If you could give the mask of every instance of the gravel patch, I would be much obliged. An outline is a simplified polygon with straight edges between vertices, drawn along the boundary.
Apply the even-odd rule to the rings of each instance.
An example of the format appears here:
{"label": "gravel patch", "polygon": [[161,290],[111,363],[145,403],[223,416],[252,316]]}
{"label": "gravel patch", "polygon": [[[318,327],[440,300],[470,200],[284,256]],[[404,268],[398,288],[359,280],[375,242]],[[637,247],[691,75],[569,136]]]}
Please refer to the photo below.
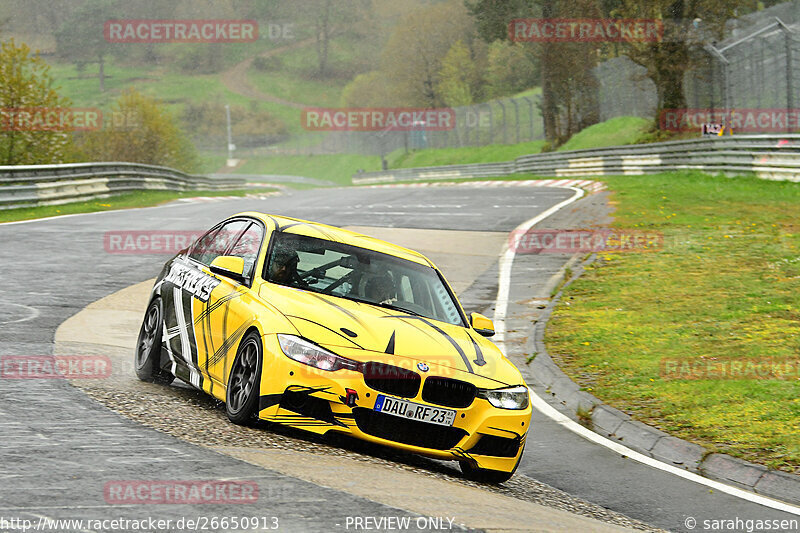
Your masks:
{"label": "gravel patch", "polygon": [[237,426],[228,421],[222,403],[204,393],[179,384],[168,387],[138,382],[126,382],[126,387],[116,380],[74,383],[92,398],[114,411],[138,422],[191,443],[205,447],[237,447],[267,449],[286,449],[323,455],[345,457],[351,460],[371,463],[442,479],[573,513],[605,522],[642,531],[653,532],[664,531],[570,495],[519,473],[503,485],[485,485],[462,478],[455,462],[439,461],[382,447],[345,436],[333,435],[324,437],[273,424],[260,423],[254,427]]}

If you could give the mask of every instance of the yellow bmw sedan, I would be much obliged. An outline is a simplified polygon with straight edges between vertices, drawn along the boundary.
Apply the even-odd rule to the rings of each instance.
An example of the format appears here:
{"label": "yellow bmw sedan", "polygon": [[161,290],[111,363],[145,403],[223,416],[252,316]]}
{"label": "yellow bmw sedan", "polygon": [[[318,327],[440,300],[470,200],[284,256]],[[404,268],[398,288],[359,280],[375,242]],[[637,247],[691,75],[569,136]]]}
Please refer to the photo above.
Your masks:
{"label": "yellow bmw sedan", "polygon": [[441,272],[424,255],[365,235],[322,224],[246,211],[223,221],[166,263],[154,286],[137,342],[134,365],[139,379],[168,384],[176,377],[223,401],[230,421],[247,425],[259,419],[317,433],[340,432],[375,443],[440,459],[458,460],[466,477],[495,484],[511,478],[522,455],[531,417],[529,391],[519,371],[488,338],[495,333],[491,320],[474,312],[468,318]]}

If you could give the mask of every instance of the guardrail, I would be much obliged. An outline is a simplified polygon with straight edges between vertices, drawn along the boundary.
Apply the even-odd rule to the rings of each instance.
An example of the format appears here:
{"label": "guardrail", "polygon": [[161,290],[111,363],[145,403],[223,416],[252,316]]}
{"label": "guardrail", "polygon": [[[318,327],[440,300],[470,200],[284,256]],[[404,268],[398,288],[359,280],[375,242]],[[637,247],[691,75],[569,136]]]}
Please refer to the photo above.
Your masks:
{"label": "guardrail", "polygon": [[360,173],[353,176],[353,184],[370,184],[411,181],[496,177],[522,173],[529,173],[545,177],[561,177],[566,178],[605,175],[640,175],[667,171],[692,169],[715,173],[739,174],[753,173],[762,179],[800,181],[800,134],[778,135],[738,135],[656,143],[526,155],[509,162],[412,168]]}
{"label": "guardrail", "polygon": [[189,175],[170,168],[132,163],[112,162],[108,163],[80,163],[76,164],[0,166],[0,209],[61,204],[74,201],[101,198],[117,193],[144,190],[167,190],[176,191],[199,190],[228,190],[244,187],[245,178],[237,176],[213,177]]}

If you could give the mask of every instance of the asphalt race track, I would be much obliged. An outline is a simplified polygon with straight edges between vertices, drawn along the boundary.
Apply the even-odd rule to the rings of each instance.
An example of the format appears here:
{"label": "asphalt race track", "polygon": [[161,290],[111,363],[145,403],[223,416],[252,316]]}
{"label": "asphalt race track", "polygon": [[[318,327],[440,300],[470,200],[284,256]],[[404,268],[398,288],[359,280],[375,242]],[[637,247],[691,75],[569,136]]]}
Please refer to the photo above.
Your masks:
{"label": "asphalt race track", "polygon": [[[162,255],[110,254],[103,249],[103,233],[113,230],[201,230],[227,216],[240,211],[257,210],[324,222],[332,225],[496,232],[508,232],[524,221],[573,195],[571,189],[491,187],[384,188],[320,189],[290,193],[261,200],[244,199],[197,203],[186,202],[153,208],[80,215],[31,222],[0,225],[1,261],[0,278],[0,356],[52,355],[55,331],[63,322],[93,302],[136,283],[154,278],[166,258]],[[62,380],[0,379],[0,480],[0,517],[99,518],[113,516],[156,516],[166,518],[204,513],[175,506],[109,506],[102,502],[102,484],[109,479],[156,479],[189,477],[201,479],[248,478],[270,486],[271,515],[280,517],[280,531],[345,531],[345,521],[352,516],[418,518],[416,514],[343,492],[267,471],[256,473],[245,463],[182,443],[105,409]],[[765,508],[640,464],[586,441],[536,412],[519,473],[588,501],[667,531],[690,531],[685,520],[735,519],[798,519],[793,515]],[[513,265],[511,293],[515,300],[537,299],[547,283],[568,258],[563,256],[528,257]],[[588,196],[544,222],[541,227],[567,227],[571,224],[585,224],[602,215],[601,194]],[[497,294],[497,265],[478,278],[463,299],[467,311],[486,311],[487,295]],[[216,515],[242,515],[241,504],[213,509]]]}

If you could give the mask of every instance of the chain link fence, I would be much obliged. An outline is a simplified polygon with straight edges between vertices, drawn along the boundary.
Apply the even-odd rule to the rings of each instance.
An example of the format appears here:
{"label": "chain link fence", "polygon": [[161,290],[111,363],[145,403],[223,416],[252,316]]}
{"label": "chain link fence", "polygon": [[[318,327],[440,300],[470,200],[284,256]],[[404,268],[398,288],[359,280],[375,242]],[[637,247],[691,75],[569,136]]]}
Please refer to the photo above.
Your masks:
{"label": "chain link fence", "polygon": [[727,110],[744,109],[793,109],[798,102],[797,90],[800,86],[800,32],[778,19],[746,36],[714,45],[708,45],[701,50],[696,51],[695,68],[686,76],[685,85],[688,104],[695,108],[722,108]]}
{"label": "chain link fence", "polygon": [[[694,46],[689,68],[684,77],[684,92],[688,109],[702,110],[773,109],[793,110],[800,100],[800,0],[796,0],[731,22],[728,27],[731,37],[721,42]],[[394,131],[390,130],[367,132],[343,131],[304,134],[278,146],[251,147],[241,154],[305,154],[348,153],[368,155],[387,155],[398,150],[408,151],[429,148],[451,148],[500,144],[514,144],[543,140],[544,134],[540,107],[541,98],[538,90],[512,98],[505,98],[470,106],[455,108],[455,128],[444,131],[429,131],[422,123],[414,126],[411,131]],[[636,116],[656,120],[657,91],[645,68],[623,55],[600,63],[595,69],[599,120],[604,121],[619,116]],[[787,123],[783,131],[797,131],[799,126]]]}

